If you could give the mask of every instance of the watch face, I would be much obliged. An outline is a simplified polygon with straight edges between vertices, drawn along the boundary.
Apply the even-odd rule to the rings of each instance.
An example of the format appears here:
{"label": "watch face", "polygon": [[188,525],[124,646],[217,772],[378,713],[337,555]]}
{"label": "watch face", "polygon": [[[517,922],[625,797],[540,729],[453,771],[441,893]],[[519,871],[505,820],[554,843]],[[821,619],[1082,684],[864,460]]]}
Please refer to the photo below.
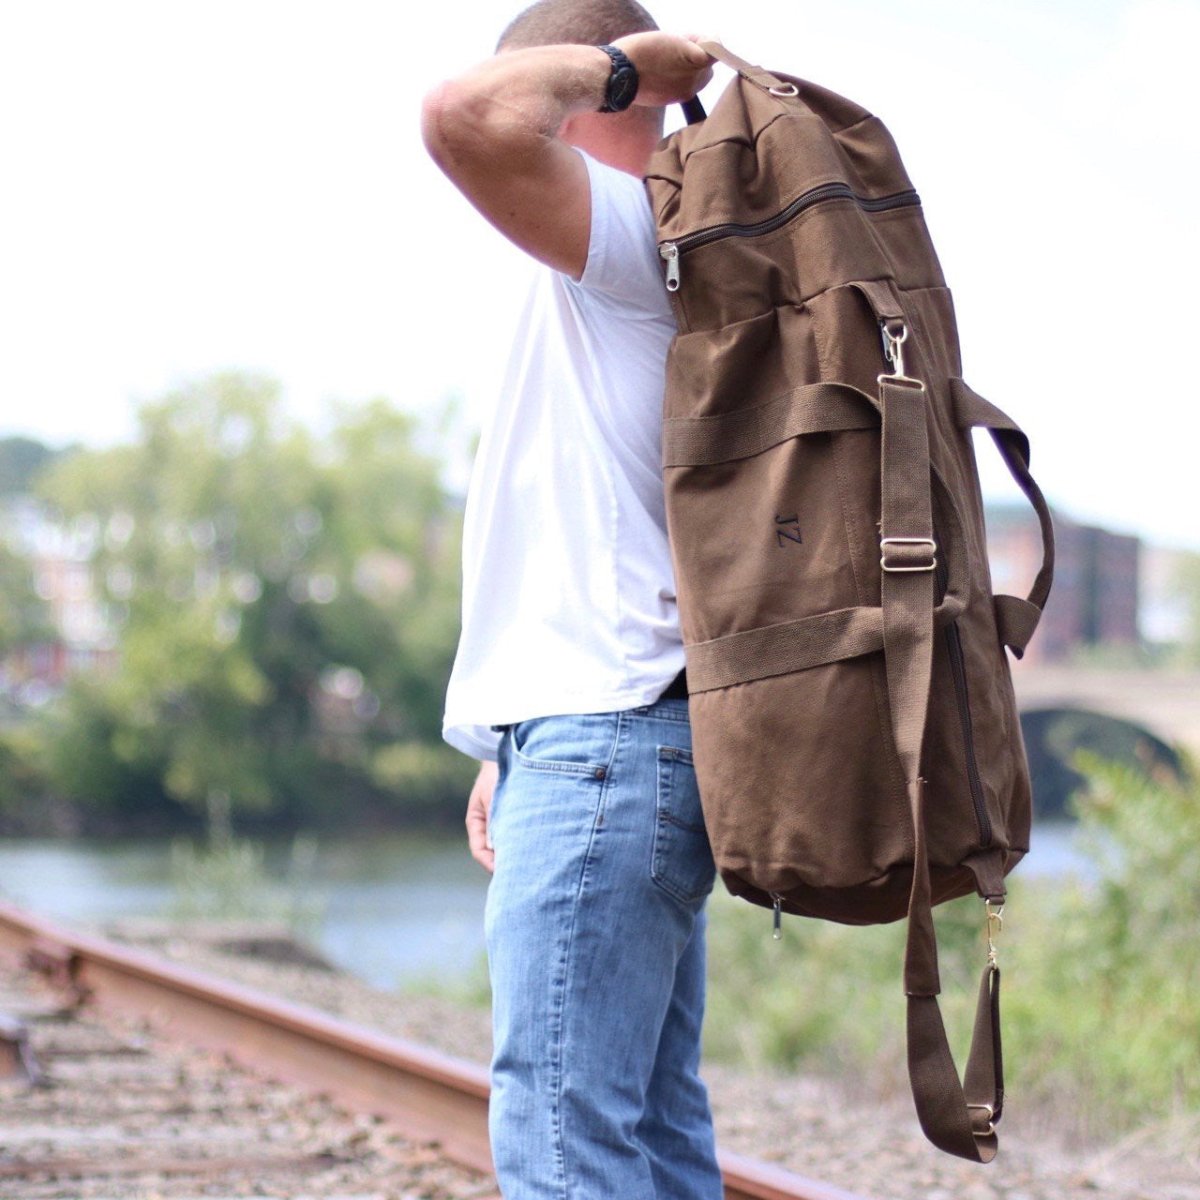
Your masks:
{"label": "watch face", "polygon": [[615,111],[621,111],[629,107],[635,97],[638,86],[638,76],[636,70],[630,67],[617,67],[610,78],[607,97],[608,106]]}

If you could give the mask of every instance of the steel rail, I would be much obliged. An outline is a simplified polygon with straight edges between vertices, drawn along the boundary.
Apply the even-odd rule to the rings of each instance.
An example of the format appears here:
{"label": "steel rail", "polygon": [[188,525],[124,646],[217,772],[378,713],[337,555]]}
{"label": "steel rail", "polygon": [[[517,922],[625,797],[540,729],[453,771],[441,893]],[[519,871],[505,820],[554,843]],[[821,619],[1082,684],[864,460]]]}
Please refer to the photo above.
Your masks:
{"label": "steel rail", "polygon": [[[449,1160],[488,1173],[492,1168],[487,1132],[488,1077],[485,1069],[402,1039],[388,1036],[228,980],[167,961],[148,952],[70,929],[0,900],[0,946],[51,977],[78,998],[144,1016],[167,1035],[226,1055],[242,1066],[292,1084],[332,1095],[349,1107],[386,1116],[413,1139],[436,1142]],[[726,1200],[865,1200],[846,1191],[743,1156],[720,1153]]]}

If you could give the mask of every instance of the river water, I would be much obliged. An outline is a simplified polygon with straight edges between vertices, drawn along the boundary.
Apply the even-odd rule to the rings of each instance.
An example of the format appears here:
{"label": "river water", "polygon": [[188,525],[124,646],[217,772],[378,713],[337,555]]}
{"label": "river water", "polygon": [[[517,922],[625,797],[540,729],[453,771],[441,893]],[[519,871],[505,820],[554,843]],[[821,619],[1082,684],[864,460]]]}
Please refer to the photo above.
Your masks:
{"label": "river water", "polygon": [[[364,839],[321,836],[298,864],[292,841],[262,842],[262,871],[271,901],[298,906],[308,919],[302,933],[327,959],[378,987],[392,989],[431,980],[460,981],[480,967],[483,953],[483,913],[488,875],[468,856],[463,837],[395,832]],[[125,918],[167,916],[185,900],[178,862],[173,867],[170,843],[164,839],[116,841],[0,839],[0,898],[68,924]],[[1046,825],[1034,829],[1033,848],[1020,868],[1021,876],[1089,875],[1091,866],[1076,846],[1071,825]]]}

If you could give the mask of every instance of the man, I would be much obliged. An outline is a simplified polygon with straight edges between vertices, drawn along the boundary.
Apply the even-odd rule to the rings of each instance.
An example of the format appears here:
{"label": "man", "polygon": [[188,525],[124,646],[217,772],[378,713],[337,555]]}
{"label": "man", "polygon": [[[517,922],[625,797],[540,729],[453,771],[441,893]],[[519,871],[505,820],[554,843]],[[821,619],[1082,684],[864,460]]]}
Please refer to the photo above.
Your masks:
{"label": "man", "polygon": [[660,428],[665,356],[674,328],[641,176],[661,135],[664,105],[693,97],[711,77],[711,59],[691,40],[662,33],[635,0],[541,0],[511,22],[494,58],[434,90],[424,102],[423,130],[427,148],[453,182],[497,229],[543,265],[525,308],[496,410],[483,431],[465,520],[463,632],[447,698],[446,739],[484,762],[469,801],[467,823],[472,854],[492,872],[486,920],[495,1040],[490,1125],[497,1176],[507,1200],[715,1200],[722,1196],[707,1097],[697,1073],[704,990],[703,904],[715,878],[692,769],[683,663],[660,475]]}

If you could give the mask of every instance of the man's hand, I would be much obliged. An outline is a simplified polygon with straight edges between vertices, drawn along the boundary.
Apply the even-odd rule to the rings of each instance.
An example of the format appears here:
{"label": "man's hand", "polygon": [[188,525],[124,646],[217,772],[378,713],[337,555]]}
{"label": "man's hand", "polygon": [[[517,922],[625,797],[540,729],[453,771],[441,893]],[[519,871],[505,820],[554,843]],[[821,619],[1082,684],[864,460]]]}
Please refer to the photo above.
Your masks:
{"label": "man's hand", "polygon": [[697,44],[697,40],[659,31],[629,35],[617,40],[614,45],[628,56],[638,71],[640,85],[633,104],[650,107],[664,107],[670,104],[691,100],[711,81],[713,59]]}
{"label": "man's hand", "polygon": [[492,799],[498,777],[497,763],[484,761],[470,793],[465,822],[467,830],[469,846],[472,857],[490,872],[494,871],[494,857],[488,826]]}

